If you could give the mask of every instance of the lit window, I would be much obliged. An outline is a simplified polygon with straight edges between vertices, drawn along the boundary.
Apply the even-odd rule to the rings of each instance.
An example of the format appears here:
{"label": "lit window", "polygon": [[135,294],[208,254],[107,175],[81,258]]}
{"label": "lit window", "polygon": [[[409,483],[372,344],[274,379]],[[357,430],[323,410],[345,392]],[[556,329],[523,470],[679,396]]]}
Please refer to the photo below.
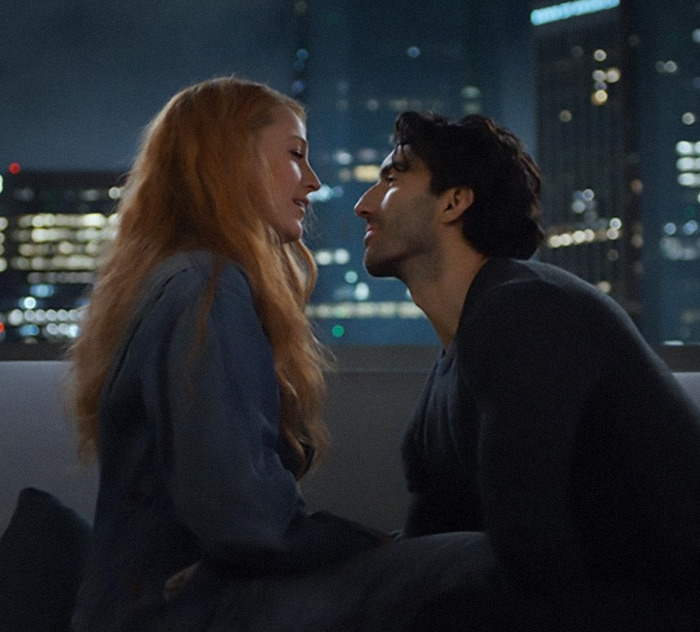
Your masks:
{"label": "lit window", "polygon": [[591,99],[593,104],[597,106],[603,105],[607,102],[608,98],[608,94],[606,90],[597,90],[592,94]]}
{"label": "lit window", "polygon": [[368,299],[370,295],[370,289],[367,283],[359,283],[355,286],[354,293],[354,298],[359,301],[364,301]]}
{"label": "lit window", "polygon": [[332,253],[326,250],[320,250],[314,253],[315,259],[317,264],[321,266],[328,265],[332,263],[333,259]]}
{"label": "lit window", "polygon": [[606,74],[606,81],[609,83],[615,83],[621,79],[621,73],[619,69],[615,67],[611,67]]}
{"label": "lit window", "polygon": [[350,254],[348,250],[344,248],[337,248],[333,254],[333,258],[335,263],[341,265],[347,264],[350,260]]}
{"label": "lit window", "polygon": [[377,181],[379,177],[380,169],[378,165],[357,165],[353,170],[353,176],[356,181],[363,182],[373,182]]}
{"label": "lit window", "polygon": [[338,164],[343,165],[347,165],[351,164],[352,160],[352,154],[346,150],[342,149],[336,151],[333,156],[334,160]]}
{"label": "lit window", "polygon": [[682,156],[687,155],[691,155],[693,152],[693,143],[686,141],[679,141],[676,145],[676,152]]}
{"label": "lit window", "polygon": [[358,161],[367,163],[372,162],[377,160],[379,156],[377,150],[373,148],[362,148],[356,152],[356,156]]}
{"label": "lit window", "polygon": [[695,234],[698,230],[698,222],[694,220],[689,220],[683,227],[683,232],[687,235],[691,235]]}
{"label": "lit window", "polygon": [[313,203],[320,202],[326,202],[334,197],[333,190],[327,184],[323,184],[317,191],[311,191],[307,197],[309,201]]}
{"label": "lit window", "polygon": [[481,95],[481,91],[478,87],[474,86],[464,86],[461,92],[462,96],[467,99],[478,99]]}
{"label": "lit window", "polygon": [[696,164],[696,160],[694,158],[686,156],[678,159],[676,165],[678,170],[683,172],[687,171],[691,171],[695,168]]}
{"label": "lit window", "polygon": [[686,125],[693,125],[696,121],[696,117],[694,113],[690,112],[685,112],[682,116],[681,118],[682,122]]}

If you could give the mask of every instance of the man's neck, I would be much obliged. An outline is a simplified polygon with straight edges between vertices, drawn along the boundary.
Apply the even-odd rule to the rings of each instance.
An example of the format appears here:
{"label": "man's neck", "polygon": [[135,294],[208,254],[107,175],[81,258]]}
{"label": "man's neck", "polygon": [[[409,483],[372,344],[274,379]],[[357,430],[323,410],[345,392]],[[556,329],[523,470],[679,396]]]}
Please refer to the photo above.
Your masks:
{"label": "man's neck", "polygon": [[467,293],[473,280],[488,258],[469,246],[460,247],[443,251],[442,263],[438,274],[425,277],[418,275],[404,279],[415,303],[426,314],[445,349],[449,347],[456,332]]}

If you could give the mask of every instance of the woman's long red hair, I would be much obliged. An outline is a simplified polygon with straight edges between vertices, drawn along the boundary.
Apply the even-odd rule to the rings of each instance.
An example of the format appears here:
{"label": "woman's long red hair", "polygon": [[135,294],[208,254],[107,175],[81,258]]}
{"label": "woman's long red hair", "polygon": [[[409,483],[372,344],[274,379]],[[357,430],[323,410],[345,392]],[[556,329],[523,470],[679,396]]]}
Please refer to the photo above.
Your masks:
{"label": "woman's long red hair", "polygon": [[281,430],[304,461],[307,444],[320,453],[326,444],[326,430],[321,418],[324,390],[324,355],[303,312],[316,279],[316,268],[308,249],[299,241],[283,245],[262,217],[270,216],[269,172],[263,156],[257,152],[257,133],[272,122],[276,108],[286,107],[303,119],[303,108],[295,101],[266,86],[235,78],[220,78],[194,85],[174,96],[147,128],[140,152],[131,171],[118,207],[118,233],[100,270],[81,324],[81,333],[69,353],[73,370],[73,401],[78,430],[79,452],[86,461],[95,457],[99,433],[98,404],[107,373],[117,351],[141,287],[155,265],[178,250],[203,249],[238,262],[248,273],[261,322],[271,343],[281,395]]}

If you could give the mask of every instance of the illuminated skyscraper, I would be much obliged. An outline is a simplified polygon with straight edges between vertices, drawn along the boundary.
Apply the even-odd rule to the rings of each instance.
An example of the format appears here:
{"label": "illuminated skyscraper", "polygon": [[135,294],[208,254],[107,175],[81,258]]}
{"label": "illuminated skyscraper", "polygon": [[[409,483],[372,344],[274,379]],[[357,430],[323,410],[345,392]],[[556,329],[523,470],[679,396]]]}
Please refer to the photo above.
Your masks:
{"label": "illuminated skyscraper", "polygon": [[640,153],[640,176],[644,187],[640,200],[645,233],[644,264],[645,276],[643,300],[645,307],[643,323],[647,337],[659,341],[700,342],[700,186],[700,2],[696,0],[671,0],[661,3],[636,0],[635,8],[640,42],[638,91],[633,102],[637,109]]}
{"label": "illuminated skyscraper", "polygon": [[544,180],[543,201],[548,229],[547,241],[540,254],[541,258],[573,272],[609,293],[635,317],[639,315],[639,258],[642,242],[637,200],[639,189],[635,118],[629,116],[631,96],[635,89],[634,56],[635,44],[624,9],[618,2],[582,0],[561,5],[538,6],[530,15],[535,29],[536,103],[538,139],[538,159]]}
{"label": "illuminated skyscraper", "polygon": [[537,2],[530,16],[535,32],[536,103],[538,159],[544,176],[543,200],[549,225],[548,239],[540,257],[572,271],[607,291],[637,320],[648,340],[656,344],[670,340],[688,342],[700,340],[700,247],[697,222],[700,182],[698,131],[700,76],[700,3],[675,0],[662,4],[628,0],[578,0],[558,4]]}
{"label": "illuminated skyscraper", "polygon": [[112,238],[115,226],[113,211],[115,200],[119,197],[118,174],[99,172],[36,172],[22,171],[16,166],[1,180],[0,195],[0,341],[7,343],[62,343],[74,338],[79,328],[79,308],[84,302],[87,289],[93,281],[103,242]]}

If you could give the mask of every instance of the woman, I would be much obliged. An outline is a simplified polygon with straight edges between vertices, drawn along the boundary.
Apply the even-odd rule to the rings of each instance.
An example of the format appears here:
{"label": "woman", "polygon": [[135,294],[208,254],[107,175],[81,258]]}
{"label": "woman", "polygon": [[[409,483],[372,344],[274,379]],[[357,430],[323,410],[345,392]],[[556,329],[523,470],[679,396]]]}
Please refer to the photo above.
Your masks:
{"label": "woman", "polygon": [[[309,164],[303,110],[296,102],[262,85],[230,77],[197,84],[177,94],[151,123],[119,204],[119,231],[100,273],[72,355],[80,450],[86,458],[97,456],[101,470],[92,549],[74,616],[75,632],[140,630],[384,630],[408,620],[398,615],[411,610],[403,601],[440,593],[443,570],[463,584],[469,573],[484,574],[473,562],[469,542],[440,539],[375,547],[388,537],[327,513],[308,513],[295,483],[322,450],[327,436],[320,418],[323,390],[323,356],[303,311],[317,272],[311,256],[300,240],[309,194],[321,185]],[[459,559],[469,560],[469,572],[456,574]]]}
{"label": "woman", "polygon": [[323,448],[327,435],[320,419],[323,390],[322,355],[303,311],[317,272],[309,252],[300,240],[309,194],[321,184],[308,162],[303,110],[296,102],[262,85],[228,77],[198,84],[175,96],[149,126],[119,206],[119,231],[91,296],[81,334],[72,351],[80,450],[85,457],[98,456],[102,472],[94,528],[94,550],[79,600],[75,625],[78,630],[122,629],[130,620],[142,624],[145,611],[162,613],[168,579],[203,559],[235,567],[239,573],[256,574],[315,568],[345,558],[376,543],[377,535],[327,515],[308,515],[295,483]]}

